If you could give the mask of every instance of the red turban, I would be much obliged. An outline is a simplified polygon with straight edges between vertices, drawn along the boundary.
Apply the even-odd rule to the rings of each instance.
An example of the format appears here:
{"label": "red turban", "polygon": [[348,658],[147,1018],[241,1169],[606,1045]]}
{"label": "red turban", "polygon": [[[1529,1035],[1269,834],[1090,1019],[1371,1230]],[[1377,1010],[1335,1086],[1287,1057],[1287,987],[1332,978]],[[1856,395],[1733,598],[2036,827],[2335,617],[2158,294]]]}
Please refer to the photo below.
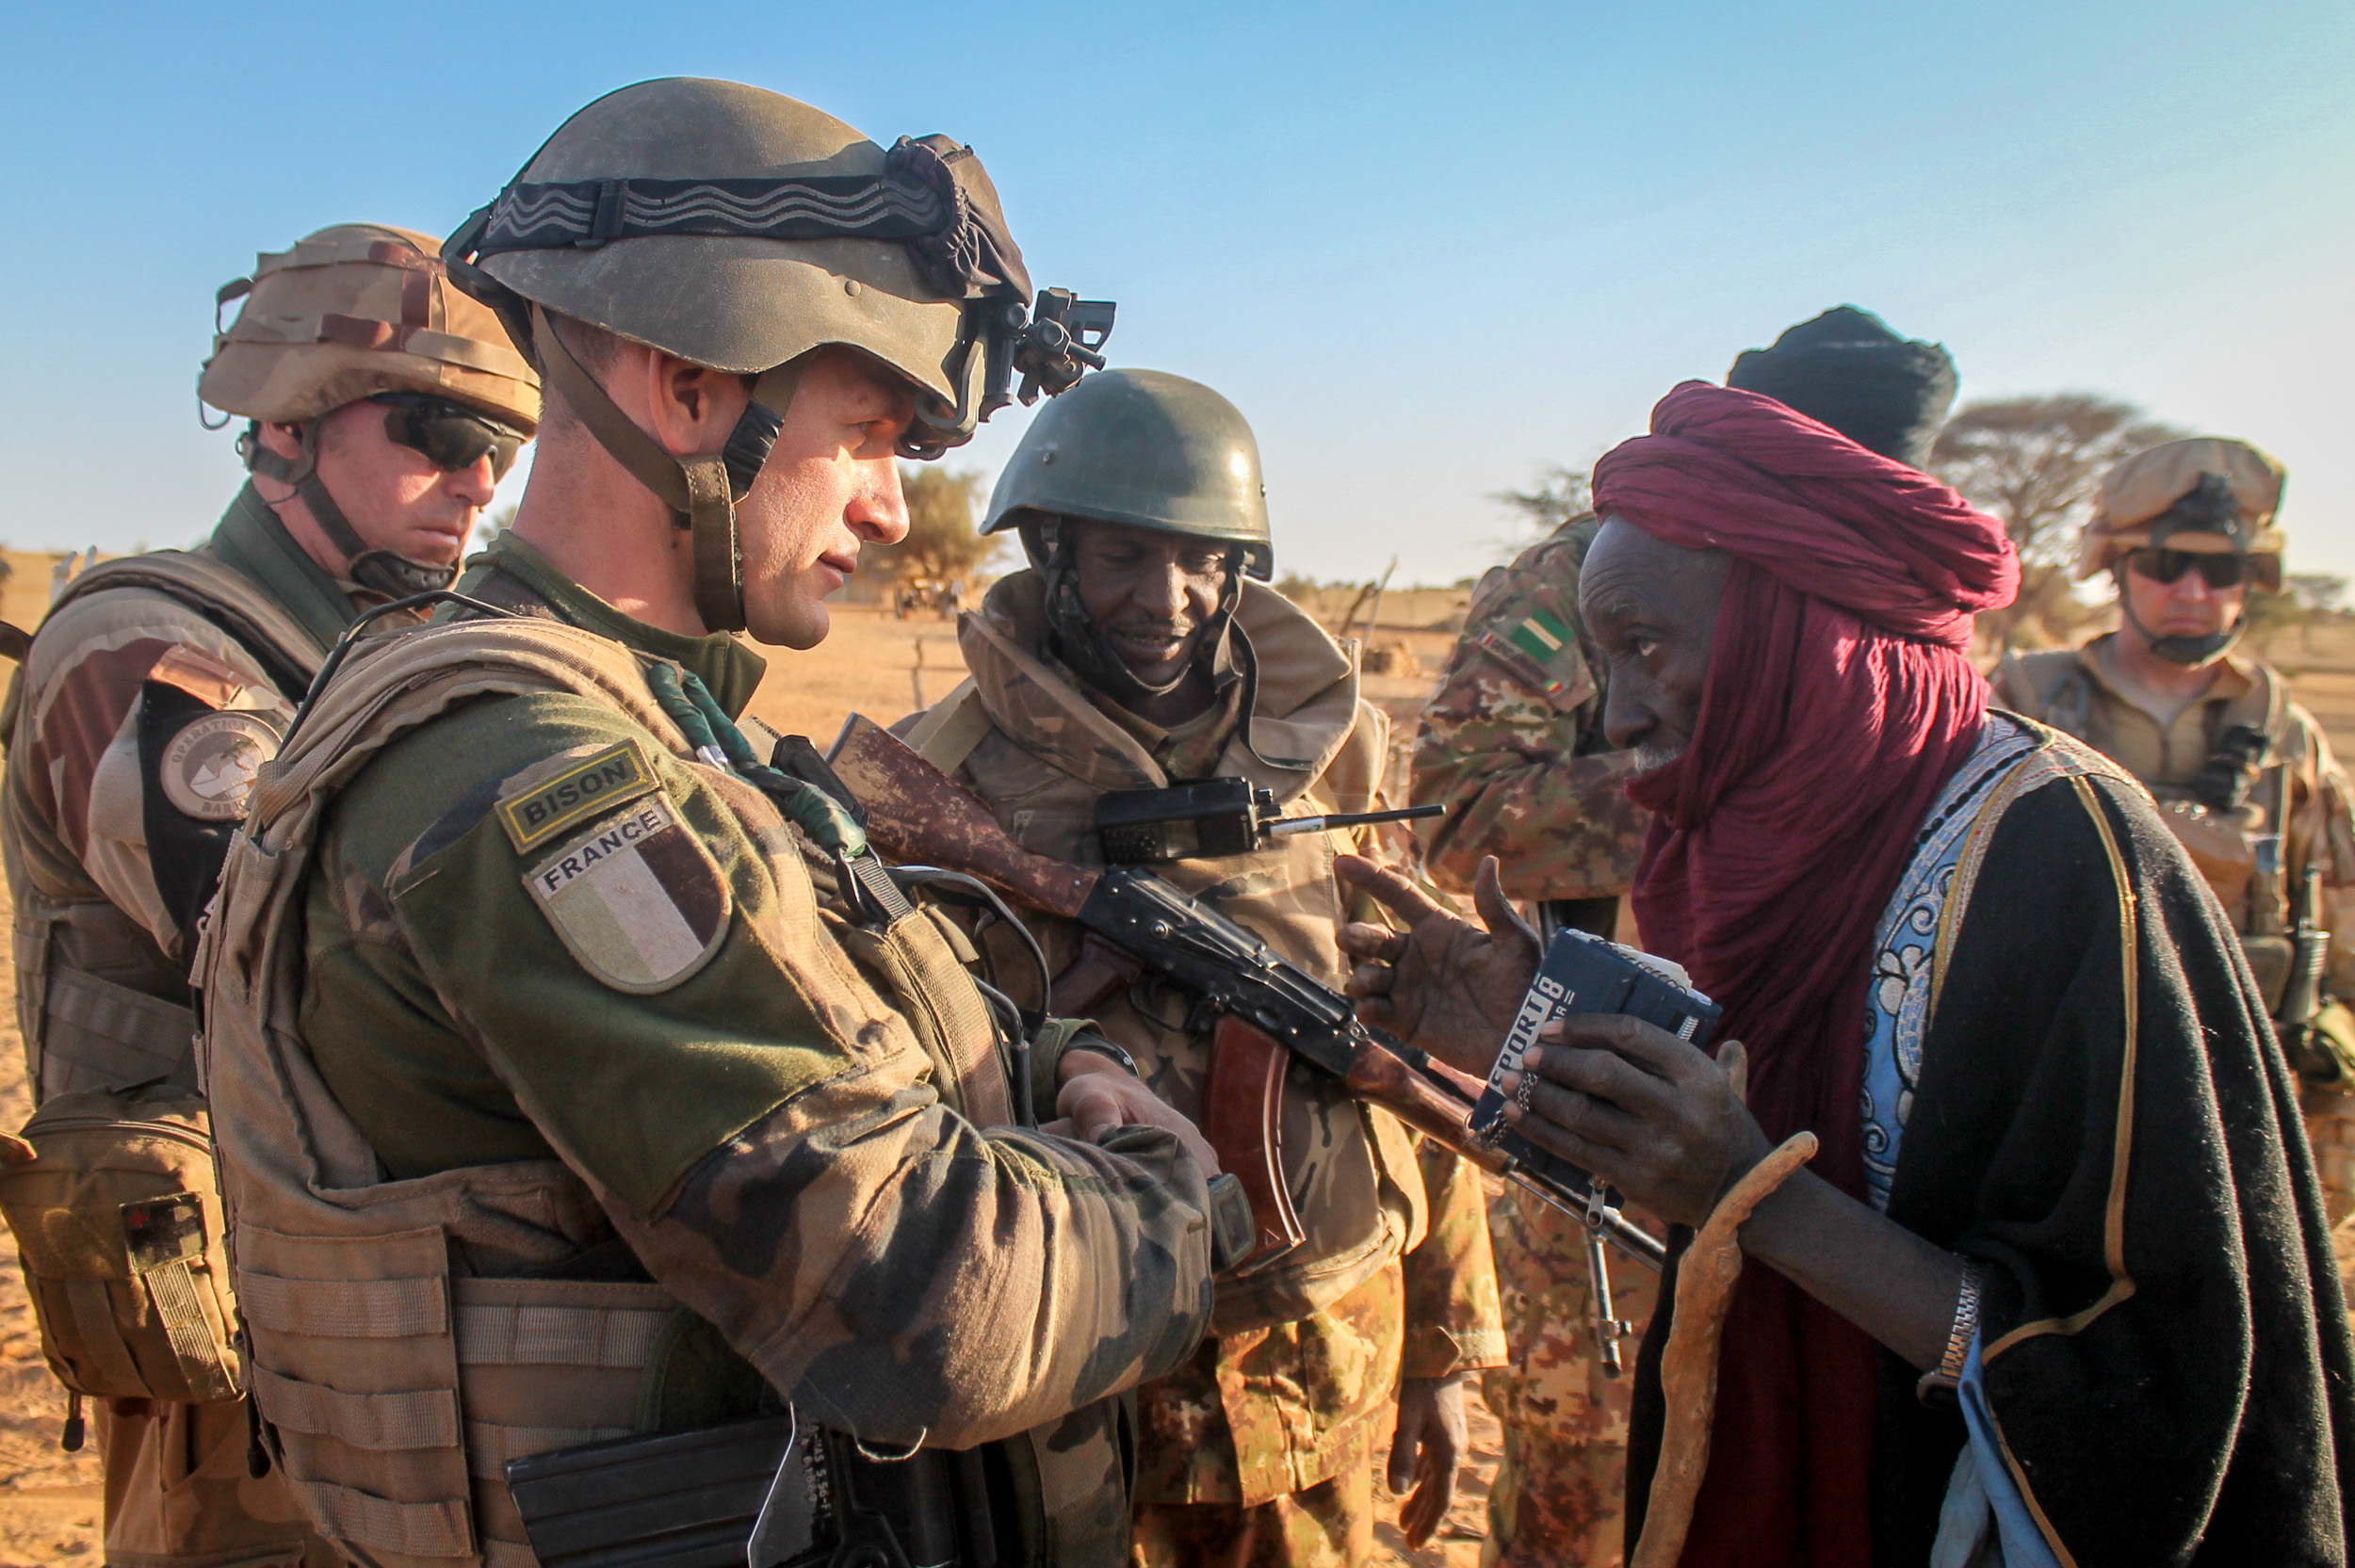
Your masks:
{"label": "red turban", "polygon": [[[1989,690],[1965,655],[1975,612],[2010,602],[2019,564],[2003,525],[1923,473],[1875,454],[1771,398],[1688,381],[1655,408],[1650,435],[1623,443],[1596,467],[1595,508],[1672,543],[1731,554],[1698,719],[1685,755],[1630,783],[1630,795],[1657,813],[1633,889],[1634,911],[1648,946],[1681,962],[1727,1010],[1719,1036],[1742,1040],[1749,1054],[1749,1106],[1771,1139],[1814,1130],[1818,1174],[1858,1198],[1864,1196],[1860,1105],[1870,945],[1928,809],[1982,732]],[[1712,1460],[1683,1561],[1687,1568],[1869,1568],[1876,1352],[1862,1333],[1762,1265],[1746,1269],[1727,1326]]]}

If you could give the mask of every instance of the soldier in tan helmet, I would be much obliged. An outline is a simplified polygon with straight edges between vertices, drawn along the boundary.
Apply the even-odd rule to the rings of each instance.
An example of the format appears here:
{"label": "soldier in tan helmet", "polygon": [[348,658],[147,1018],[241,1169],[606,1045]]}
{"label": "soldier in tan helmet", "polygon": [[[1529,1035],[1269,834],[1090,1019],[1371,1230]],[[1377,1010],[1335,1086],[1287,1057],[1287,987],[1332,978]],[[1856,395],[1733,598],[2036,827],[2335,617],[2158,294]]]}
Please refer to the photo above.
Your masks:
{"label": "soldier in tan helmet", "polygon": [[2080,549],[2079,577],[2108,572],[2116,582],[2122,625],[2078,649],[2012,655],[1995,673],[1997,701],[2085,740],[2126,766],[2152,792],[2233,923],[2285,1052],[2302,1080],[2301,1104],[2345,1269],[2355,1257],[2355,1017],[2341,998],[2355,996],[2354,821],[2347,784],[2314,718],[2288,696],[2285,678],[2266,663],[2236,653],[2250,588],[2279,591],[2285,538],[2277,521],[2285,478],[2279,462],[2242,441],[2200,438],[2166,443],[2125,459],[2104,477]]}
{"label": "soldier in tan helmet", "polygon": [[[222,1312],[177,1317],[167,1275],[125,1281],[125,1220],[99,1180],[75,1189],[66,1148],[117,1124],[134,1144],[165,1123],[201,1145],[207,1118],[196,1091],[188,962],[228,844],[245,816],[256,768],[273,754],[310,678],[361,607],[453,577],[465,539],[539,416],[538,382],[492,312],[450,287],[434,239],[391,227],[347,223],[314,234],[219,291],[219,303],[245,300],[202,373],[200,398],[245,424],[238,445],[253,472],[205,544],[104,562],[71,582],[32,640],[8,701],[5,849],[14,905],[19,1020],[40,1113],[25,1132],[43,1158],[11,1172],[0,1194],[34,1280],[50,1362],[79,1399],[91,1395],[106,1474],[107,1560],[141,1564],[337,1561],[277,1475],[251,1473],[251,1426]],[[80,1200],[102,1250],[98,1268],[74,1257],[45,1213]],[[216,1253],[220,1221],[202,1156],[183,1171],[204,1204]]]}
{"label": "soldier in tan helmet", "polygon": [[938,136],[882,146],[811,105],[738,83],[672,78],[619,89],[576,113],[447,247],[460,286],[496,307],[547,379],[548,416],[519,512],[435,622],[350,643],[255,796],[198,961],[235,1269],[273,1451],[321,1530],[353,1560],[386,1568],[566,1561],[1013,1565],[1115,1563],[1126,1550],[1130,1420],[1123,1391],[1188,1356],[1210,1313],[1216,1164],[1199,1135],[1076,1028],[1020,1017],[962,967],[963,937],[869,847],[856,806],[806,741],[770,735],[742,712],[766,666],[750,643],[813,647],[862,545],[904,537],[898,459],[937,456],[1013,396],[1076,382],[1111,310],[1031,289],[993,189],[972,151]]}

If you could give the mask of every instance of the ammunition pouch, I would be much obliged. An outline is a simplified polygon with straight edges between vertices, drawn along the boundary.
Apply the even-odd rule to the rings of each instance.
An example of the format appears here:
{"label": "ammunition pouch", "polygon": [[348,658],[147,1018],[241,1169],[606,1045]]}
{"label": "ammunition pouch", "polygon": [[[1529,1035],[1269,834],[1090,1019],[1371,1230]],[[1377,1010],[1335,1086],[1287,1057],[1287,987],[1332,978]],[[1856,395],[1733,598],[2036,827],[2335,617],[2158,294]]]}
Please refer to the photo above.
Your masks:
{"label": "ammunition pouch", "polygon": [[235,1316],[208,1116],[203,1102],[186,1090],[154,1084],[128,1091],[91,1091],[50,1097],[23,1130],[37,1156],[0,1173],[0,1207],[17,1239],[45,1358],[59,1382],[79,1396],[201,1404],[235,1400],[241,1393],[245,1373],[230,1334]]}
{"label": "ammunition pouch", "polygon": [[981,1568],[1031,1561],[1037,1547],[1018,1505],[1006,1444],[962,1451],[919,1449],[904,1457],[875,1458],[843,1432],[798,1430],[790,1414],[540,1454],[510,1463],[506,1476],[541,1568],[701,1568],[723,1564],[770,1568]]}

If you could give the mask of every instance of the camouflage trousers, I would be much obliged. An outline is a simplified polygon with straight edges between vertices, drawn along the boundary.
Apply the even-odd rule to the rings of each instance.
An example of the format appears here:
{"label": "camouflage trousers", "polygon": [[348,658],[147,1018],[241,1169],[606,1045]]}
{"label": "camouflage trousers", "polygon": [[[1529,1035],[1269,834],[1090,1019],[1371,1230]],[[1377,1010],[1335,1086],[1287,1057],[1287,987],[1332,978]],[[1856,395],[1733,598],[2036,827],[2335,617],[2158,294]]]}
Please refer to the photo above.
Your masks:
{"label": "camouflage trousers", "polygon": [[1369,1560],[1374,1545],[1374,1428],[1362,1424],[1337,1447],[1338,1469],[1326,1481],[1251,1507],[1236,1503],[1145,1504],[1134,1510],[1132,1568],[1357,1568]]}
{"label": "camouflage trousers", "polygon": [[1614,1252],[1610,1254],[1616,1315],[1635,1324],[1621,1349],[1630,1374],[1615,1380],[1603,1376],[1595,1355],[1584,1228],[1579,1221],[1515,1187],[1490,1203],[1491,1235],[1510,1361],[1484,1374],[1483,1396],[1503,1428],[1504,1455],[1488,1497],[1488,1533],[1482,1568],[1604,1568],[1622,1560],[1624,1483],[1634,1350],[1657,1300],[1658,1275]]}
{"label": "camouflage trousers", "polygon": [[2300,1088],[2300,1109],[2323,1191],[2343,1282],[2351,1308],[2355,1308],[2355,1092],[2343,1088],[2303,1084]]}
{"label": "camouflage trousers", "polygon": [[258,1479],[249,1474],[250,1420],[244,1401],[200,1405],[104,1398],[91,1403],[105,1468],[105,1546],[107,1568],[342,1568],[342,1556],[313,1534],[299,1504],[275,1469]]}
{"label": "camouflage trousers", "polygon": [[1341,1568],[1365,1562],[1373,1544],[1375,1444],[1389,1429],[1405,1336],[1404,1274],[1395,1261],[1321,1311],[1297,1322],[1207,1339],[1185,1366],[1138,1390],[1139,1467],[1131,1562],[1135,1568],[1193,1568],[1199,1563],[1242,1568]]}

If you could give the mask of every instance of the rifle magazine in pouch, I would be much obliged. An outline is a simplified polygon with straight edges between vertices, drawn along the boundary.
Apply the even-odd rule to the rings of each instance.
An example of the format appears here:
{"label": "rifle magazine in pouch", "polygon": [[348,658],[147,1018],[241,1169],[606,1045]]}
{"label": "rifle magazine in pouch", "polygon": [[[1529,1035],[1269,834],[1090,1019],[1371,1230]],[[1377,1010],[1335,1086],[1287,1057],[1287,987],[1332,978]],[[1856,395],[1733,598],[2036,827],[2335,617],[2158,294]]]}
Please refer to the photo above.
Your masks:
{"label": "rifle magazine in pouch", "polygon": [[798,1431],[791,1413],[544,1453],[510,1462],[505,1475],[541,1568],[991,1568],[1024,1558],[1001,1554],[999,1538],[1011,1521],[998,1504],[1006,1479],[990,1475],[989,1448],[962,1452],[922,1449],[904,1457],[880,1458],[866,1452],[845,1433],[820,1429]]}
{"label": "rifle magazine in pouch", "polygon": [[505,1475],[540,1568],[743,1568],[762,1505],[795,1443],[793,1418],[784,1414],[559,1450],[509,1461]]}

